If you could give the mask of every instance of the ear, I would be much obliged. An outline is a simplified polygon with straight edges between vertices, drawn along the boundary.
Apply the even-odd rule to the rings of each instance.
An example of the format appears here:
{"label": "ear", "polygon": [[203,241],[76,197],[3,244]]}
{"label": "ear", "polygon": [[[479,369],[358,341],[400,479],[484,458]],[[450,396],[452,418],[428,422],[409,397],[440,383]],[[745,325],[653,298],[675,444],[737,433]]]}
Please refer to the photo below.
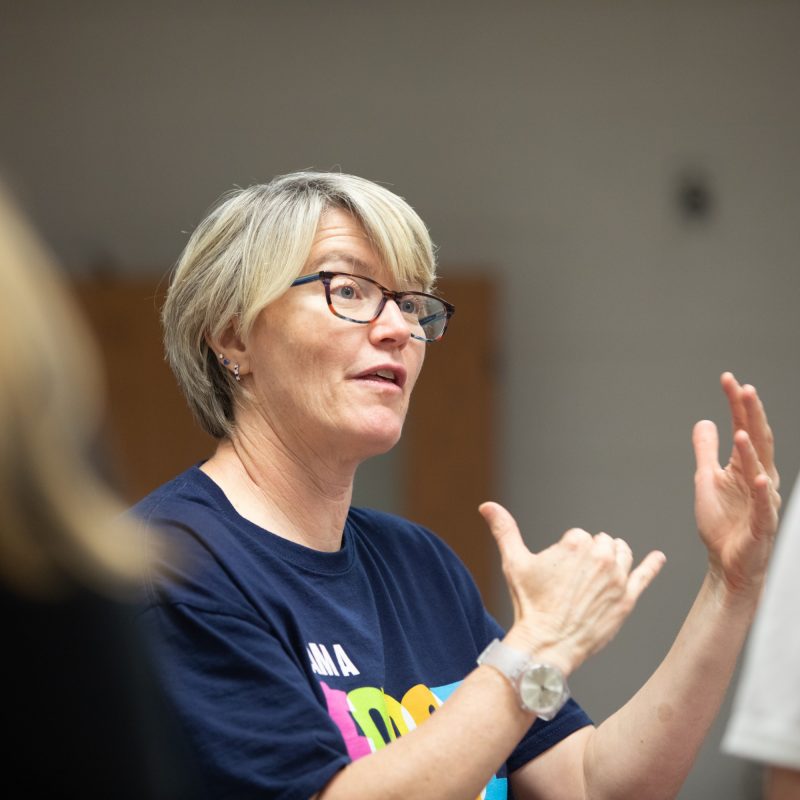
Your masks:
{"label": "ear", "polygon": [[218,335],[213,337],[209,334],[205,334],[205,340],[221,363],[222,367],[232,372],[235,364],[239,364],[239,374],[244,375],[250,371],[249,362],[249,356],[246,344],[239,332],[238,318],[233,317]]}

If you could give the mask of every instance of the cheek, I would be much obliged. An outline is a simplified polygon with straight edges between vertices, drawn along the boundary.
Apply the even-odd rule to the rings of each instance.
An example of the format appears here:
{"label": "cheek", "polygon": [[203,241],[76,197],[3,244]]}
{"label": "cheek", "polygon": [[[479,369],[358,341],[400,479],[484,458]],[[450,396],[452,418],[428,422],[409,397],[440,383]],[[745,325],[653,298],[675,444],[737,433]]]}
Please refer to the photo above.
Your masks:
{"label": "cheek", "polygon": [[278,416],[294,416],[326,402],[329,392],[325,379],[330,370],[325,367],[326,359],[318,348],[303,344],[300,336],[289,333],[274,336],[264,343],[260,352],[256,353],[253,365],[257,402],[266,410]]}
{"label": "cheek", "polygon": [[295,379],[301,384],[297,391],[313,406],[325,406],[335,400],[343,384],[342,376],[344,369],[342,362],[342,348],[333,346],[335,340],[331,337],[328,346],[318,346],[304,348],[298,353],[294,371]]}
{"label": "cheek", "polygon": [[408,367],[407,386],[407,394],[410,396],[413,391],[417,380],[421,372],[424,361],[426,350],[426,344],[420,343],[420,348],[418,353],[413,360],[409,359]]}

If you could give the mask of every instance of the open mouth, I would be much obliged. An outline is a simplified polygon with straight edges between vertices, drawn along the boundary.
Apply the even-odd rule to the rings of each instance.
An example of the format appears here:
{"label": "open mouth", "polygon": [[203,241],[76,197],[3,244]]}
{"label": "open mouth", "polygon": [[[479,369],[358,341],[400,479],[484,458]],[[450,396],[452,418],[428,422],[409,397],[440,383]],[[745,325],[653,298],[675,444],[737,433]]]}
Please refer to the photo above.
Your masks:
{"label": "open mouth", "polygon": [[365,372],[358,376],[358,379],[393,384],[401,388],[405,381],[405,376],[402,371],[389,368],[381,368],[371,372]]}
{"label": "open mouth", "polygon": [[387,370],[382,370],[362,376],[363,379],[380,381],[383,382],[389,382],[397,384],[397,378],[393,371]]}

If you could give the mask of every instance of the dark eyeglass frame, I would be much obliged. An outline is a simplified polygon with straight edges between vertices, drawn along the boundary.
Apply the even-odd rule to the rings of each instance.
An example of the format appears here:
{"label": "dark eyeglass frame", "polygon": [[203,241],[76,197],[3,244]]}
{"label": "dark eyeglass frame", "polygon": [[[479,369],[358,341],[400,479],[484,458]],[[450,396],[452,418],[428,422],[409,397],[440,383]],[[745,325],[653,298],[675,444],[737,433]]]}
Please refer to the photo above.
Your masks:
{"label": "dark eyeglass frame", "polygon": [[[438,341],[444,336],[451,318],[455,312],[455,307],[442,298],[432,294],[416,291],[394,291],[385,287],[373,279],[362,275],[344,272],[321,271],[298,277],[292,282],[291,287],[303,285],[316,281],[321,281],[324,286],[329,311],[339,318],[359,324],[369,324],[378,318],[382,312],[388,300],[394,300],[397,304],[403,298],[408,296],[429,298],[437,301],[444,306],[445,321],[441,334],[433,340],[410,332],[412,338],[428,343]],[[338,275],[350,277],[369,282],[377,287],[382,292],[382,298],[373,316],[368,320],[357,320],[339,313],[334,307],[331,296],[331,280]],[[419,319],[419,324],[423,326],[437,317],[436,316]]]}

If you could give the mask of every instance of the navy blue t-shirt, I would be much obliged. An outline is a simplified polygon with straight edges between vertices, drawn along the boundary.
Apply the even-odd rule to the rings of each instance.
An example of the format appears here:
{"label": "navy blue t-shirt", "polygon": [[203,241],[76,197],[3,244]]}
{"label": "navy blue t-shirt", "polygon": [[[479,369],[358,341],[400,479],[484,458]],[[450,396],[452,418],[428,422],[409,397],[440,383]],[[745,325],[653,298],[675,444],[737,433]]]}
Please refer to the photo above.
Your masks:
{"label": "navy blue t-shirt", "polygon": [[[334,774],[352,760],[370,754],[424,721],[475,667],[478,654],[503,631],[485,610],[472,578],[452,551],[432,533],[401,518],[371,510],[351,508],[346,522],[342,548],[334,553],[315,551],[272,534],[238,515],[218,486],[196,466],[153,492],[133,509],[148,524],[142,533],[148,546],[155,535],[163,546],[149,548],[155,564],[146,583],[146,604],[142,614],[168,692],[197,749],[211,796],[222,798],[268,797],[304,800],[322,789]],[[486,799],[506,798],[508,774],[590,721],[579,706],[571,700],[550,724],[537,720],[502,769],[487,786]],[[486,725],[494,725],[491,709],[486,709]]]}

